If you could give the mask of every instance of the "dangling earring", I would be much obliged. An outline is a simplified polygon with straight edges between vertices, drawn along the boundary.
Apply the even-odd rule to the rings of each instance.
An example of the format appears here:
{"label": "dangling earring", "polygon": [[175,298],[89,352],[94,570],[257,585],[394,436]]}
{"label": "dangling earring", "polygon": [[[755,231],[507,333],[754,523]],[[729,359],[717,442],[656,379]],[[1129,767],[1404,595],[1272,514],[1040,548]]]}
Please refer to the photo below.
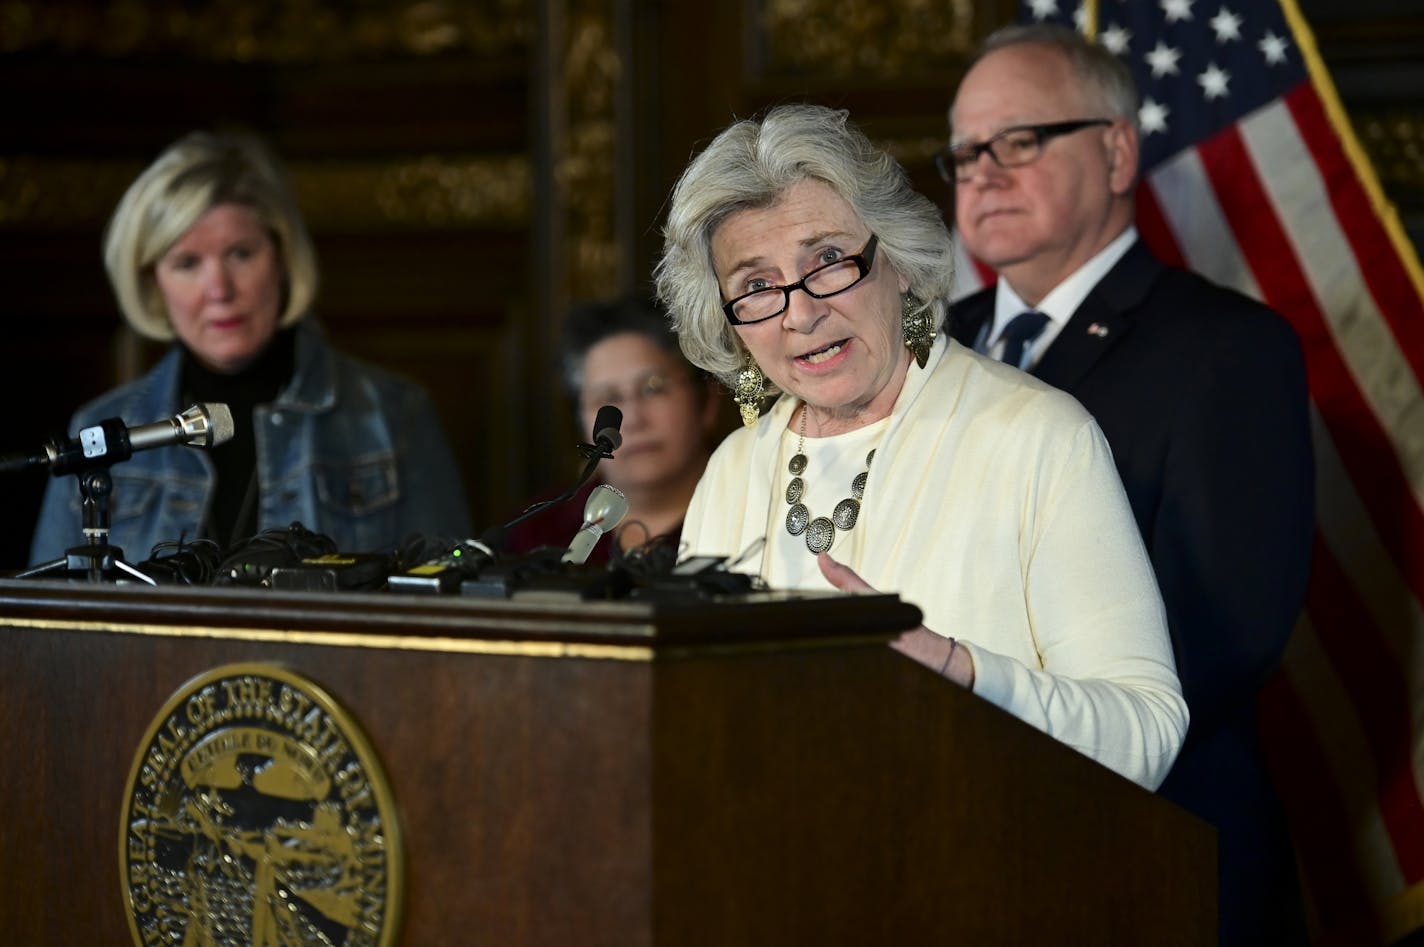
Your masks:
{"label": "dangling earring", "polygon": [[746,362],[738,372],[734,389],[734,401],[739,407],[744,426],[751,427],[760,419],[762,402],[765,396],[765,376],[748,351]]}
{"label": "dangling earring", "polygon": [[904,344],[913,354],[918,366],[923,369],[926,365],[929,353],[934,340],[934,332],[931,323],[931,306],[921,306],[911,293],[906,293],[902,298],[902,325]]}

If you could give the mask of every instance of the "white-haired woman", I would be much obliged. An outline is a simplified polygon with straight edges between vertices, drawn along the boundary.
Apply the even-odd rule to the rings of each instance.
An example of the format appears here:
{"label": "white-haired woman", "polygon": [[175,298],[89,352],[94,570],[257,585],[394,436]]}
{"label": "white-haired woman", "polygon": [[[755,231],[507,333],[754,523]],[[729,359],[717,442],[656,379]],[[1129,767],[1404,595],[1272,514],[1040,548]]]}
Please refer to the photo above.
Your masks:
{"label": "white-haired woman", "polygon": [[[1188,724],[1158,590],[1105,440],[1093,420],[1072,398],[938,335],[952,278],[950,238],[936,207],[912,189],[901,167],[839,112],[811,105],[786,105],[728,127],[687,168],[673,192],[656,282],[689,358],[731,386],[748,426],[729,437],[712,457],[688,511],[682,536],[684,552],[741,558],[773,588],[889,590],[921,608],[925,625],[895,641],[899,650],[1147,788],[1160,784],[1180,747]],[[761,400],[780,393],[764,416]]]}
{"label": "white-haired woman", "polygon": [[[113,416],[135,425],[171,416],[195,402],[225,402],[233,414],[235,436],[209,452],[173,448],[141,452],[113,469],[110,541],[133,559],[143,559],[158,542],[207,538],[226,549],[266,528],[288,528],[294,521],[331,538],[342,552],[388,549],[410,533],[468,534],[469,520],[461,478],[433,405],[419,385],[334,351],[310,314],[318,283],[315,253],[296,205],[273,155],[254,137],[196,132],[171,145],[130,185],[106,228],[105,267],[123,315],[133,330],[146,338],[174,343],[151,371],[80,408],[71,422],[71,433]],[[48,562],[84,540],[77,484],[67,479],[49,483],[31,546],[31,563]]]}

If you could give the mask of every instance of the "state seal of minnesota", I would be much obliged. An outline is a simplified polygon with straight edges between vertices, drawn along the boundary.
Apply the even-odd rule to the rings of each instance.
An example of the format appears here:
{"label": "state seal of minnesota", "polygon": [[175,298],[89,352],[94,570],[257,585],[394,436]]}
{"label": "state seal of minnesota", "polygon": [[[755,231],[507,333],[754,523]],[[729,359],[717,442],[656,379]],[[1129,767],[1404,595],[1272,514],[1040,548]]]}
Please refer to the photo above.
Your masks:
{"label": "state seal of minnesota", "polygon": [[170,698],[151,724],[132,764],[121,814],[120,863],[123,897],[135,944],[216,947],[388,947],[395,942],[402,888],[400,839],[391,792],[369,745],[353,721],[322,689],[293,672],[268,665],[238,664],[213,669],[186,683]]}

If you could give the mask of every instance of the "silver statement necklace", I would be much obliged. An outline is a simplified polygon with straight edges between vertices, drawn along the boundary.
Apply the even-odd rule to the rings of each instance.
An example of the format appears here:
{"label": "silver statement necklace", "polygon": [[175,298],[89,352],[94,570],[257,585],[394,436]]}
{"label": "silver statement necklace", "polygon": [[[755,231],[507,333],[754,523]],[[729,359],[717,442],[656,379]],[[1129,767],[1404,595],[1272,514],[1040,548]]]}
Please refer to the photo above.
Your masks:
{"label": "silver statement necklace", "polygon": [[785,522],[789,535],[798,536],[804,532],[807,547],[814,555],[832,548],[837,528],[848,531],[856,525],[871,463],[875,454],[874,448],[869,452],[865,460],[866,468],[852,480],[852,496],[840,501],[829,518],[823,516],[812,519],[807,507],[801,500],[805,492],[805,484],[801,475],[806,471],[808,460],[804,453],[804,444],[808,409],[803,405],[799,428],[797,452],[788,464],[788,470],[792,477],[785,494],[789,508]]}

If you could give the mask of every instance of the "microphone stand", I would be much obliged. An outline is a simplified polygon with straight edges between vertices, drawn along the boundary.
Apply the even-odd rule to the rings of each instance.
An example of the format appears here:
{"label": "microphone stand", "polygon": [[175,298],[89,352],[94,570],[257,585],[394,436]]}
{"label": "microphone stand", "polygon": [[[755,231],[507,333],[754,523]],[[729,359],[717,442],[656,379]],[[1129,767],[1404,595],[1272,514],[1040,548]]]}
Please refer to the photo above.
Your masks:
{"label": "microphone stand", "polygon": [[126,561],[122,549],[109,543],[110,522],[109,503],[113,490],[112,475],[107,465],[80,471],[77,475],[81,494],[86,544],[67,549],[65,556],[14,574],[14,578],[44,577],[53,573],[63,573],[71,577],[85,576],[91,582],[116,581],[126,577],[154,586],[157,582]]}
{"label": "microphone stand", "polygon": [[590,479],[601,459],[613,459],[612,449],[603,445],[603,440],[596,444],[585,443],[578,445],[578,451],[587,461],[586,465],[571,487],[557,497],[533,504],[513,519],[498,528],[498,535],[502,538],[503,534],[516,525],[525,521],[543,510],[568,500]]}

